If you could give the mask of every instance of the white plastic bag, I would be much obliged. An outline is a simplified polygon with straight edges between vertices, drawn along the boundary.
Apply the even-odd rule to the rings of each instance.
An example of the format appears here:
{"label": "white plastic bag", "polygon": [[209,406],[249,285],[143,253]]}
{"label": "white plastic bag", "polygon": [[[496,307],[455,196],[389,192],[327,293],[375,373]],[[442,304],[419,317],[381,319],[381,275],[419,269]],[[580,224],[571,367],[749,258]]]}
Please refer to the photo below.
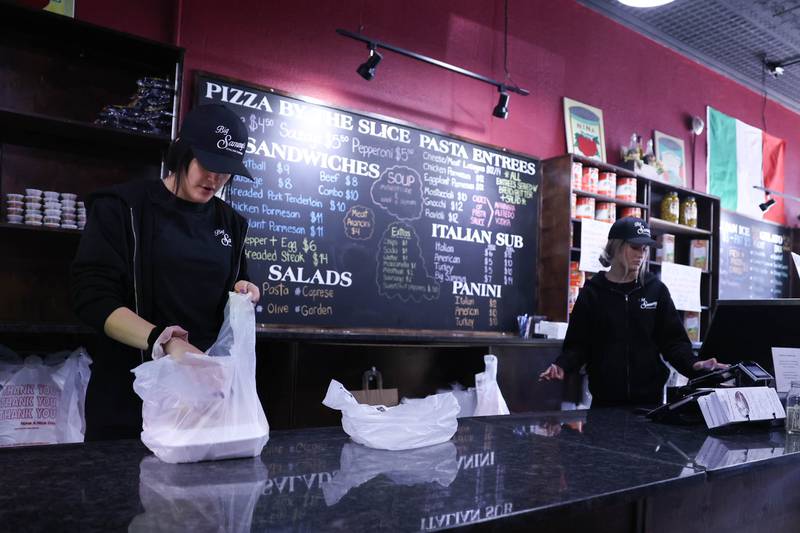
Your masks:
{"label": "white plastic bag", "polygon": [[458,401],[460,408],[459,417],[508,415],[510,412],[503,397],[496,379],[498,362],[496,356],[488,354],[484,356],[485,371],[475,375],[476,387],[465,390],[463,386],[457,383],[453,384],[452,392]]}
{"label": "white plastic bag", "polygon": [[143,401],[143,422],[142,441],[157,457],[166,462],[177,463],[256,456],[260,454],[268,439],[269,427],[256,391],[255,376],[255,314],[248,295],[230,293],[223,324],[216,342],[208,351],[208,355],[187,354],[179,360],[170,356],[144,363],[133,369],[135,376],[134,389]]}
{"label": "white plastic bag", "polygon": [[375,450],[356,444],[348,442],[343,445],[340,457],[340,467],[331,480],[321,485],[327,507],[335,505],[353,488],[357,487],[380,475],[386,475],[394,484],[409,486],[434,482],[443,487],[448,487],[455,479],[459,469],[456,447],[452,442],[445,442],[437,445],[406,451]]}
{"label": "white plastic bag", "polygon": [[32,355],[23,360],[15,354],[5,351],[0,359],[0,446],[9,446],[84,442],[85,429],[85,396],[91,373],[89,367],[93,361],[82,347],[72,352],[61,352],[48,355],[44,358]]}
{"label": "white plastic bag", "polygon": [[507,415],[510,413],[506,403],[503,397],[496,379],[497,375],[497,359],[495,355],[488,354],[484,355],[485,371],[475,375],[477,398],[477,404],[473,416],[482,416]]}
{"label": "white plastic bag", "polygon": [[342,412],[342,428],[356,442],[372,448],[390,450],[407,450],[441,443],[450,440],[457,429],[458,403],[452,393],[437,394],[420,399],[404,399],[400,405],[392,407],[366,405],[358,403],[350,392],[338,381],[332,380],[322,404]]}

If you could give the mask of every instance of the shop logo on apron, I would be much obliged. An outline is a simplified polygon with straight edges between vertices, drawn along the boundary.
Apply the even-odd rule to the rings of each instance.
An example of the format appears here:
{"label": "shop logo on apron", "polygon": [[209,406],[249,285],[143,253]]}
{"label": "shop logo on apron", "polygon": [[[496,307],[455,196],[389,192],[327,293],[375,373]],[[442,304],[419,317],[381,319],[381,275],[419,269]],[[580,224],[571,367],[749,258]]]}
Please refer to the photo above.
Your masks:
{"label": "shop logo on apron", "polygon": [[220,237],[220,241],[223,246],[232,247],[232,240],[224,229],[218,229],[214,231],[214,235]]}
{"label": "shop logo on apron", "polygon": [[657,301],[653,302],[648,302],[645,298],[641,298],[640,301],[640,307],[641,309],[650,310],[656,310],[658,302]]}

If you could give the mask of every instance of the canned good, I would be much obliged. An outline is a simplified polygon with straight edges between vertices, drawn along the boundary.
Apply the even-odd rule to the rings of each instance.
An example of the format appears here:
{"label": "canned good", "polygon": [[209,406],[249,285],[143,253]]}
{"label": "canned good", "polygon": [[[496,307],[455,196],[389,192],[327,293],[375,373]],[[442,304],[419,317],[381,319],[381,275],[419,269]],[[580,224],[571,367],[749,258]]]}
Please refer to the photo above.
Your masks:
{"label": "canned good", "polygon": [[615,220],[616,208],[615,204],[610,202],[597,202],[595,212],[595,219],[599,221],[608,222],[612,222]]}
{"label": "canned good", "polygon": [[583,165],[579,162],[572,162],[571,181],[571,185],[573,190],[582,188]]}
{"label": "canned good", "polygon": [[599,173],[599,169],[592,167],[585,167],[582,171],[582,185],[581,189],[586,192],[595,193],[597,192],[597,188]]}
{"label": "canned good", "polygon": [[585,273],[579,269],[579,261],[570,261],[570,267],[569,286],[583,287],[585,280]]}
{"label": "canned good", "polygon": [[573,193],[571,195],[571,218],[576,218],[576,211],[577,195]]}
{"label": "canned good", "polygon": [[621,218],[627,217],[631,217],[642,218],[642,212],[641,208],[635,207],[622,207],[621,210]]}
{"label": "canned good", "polygon": [[571,313],[576,302],[580,291],[580,287],[576,286],[570,286],[568,296],[568,314]]}
{"label": "canned good", "polygon": [[637,198],[637,182],[636,178],[617,178],[616,182],[616,198],[622,200],[633,202],[636,202]]}
{"label": "canned good", "polygon": [[616,174],[612,172],[601,172],[598,179],[597,194],[613,197],[616,192]]}
{"label": "canned good", "polygon": [[593,219],[595,214],[595,199],[588,197],[578,197],[576,201],[576,218]]}

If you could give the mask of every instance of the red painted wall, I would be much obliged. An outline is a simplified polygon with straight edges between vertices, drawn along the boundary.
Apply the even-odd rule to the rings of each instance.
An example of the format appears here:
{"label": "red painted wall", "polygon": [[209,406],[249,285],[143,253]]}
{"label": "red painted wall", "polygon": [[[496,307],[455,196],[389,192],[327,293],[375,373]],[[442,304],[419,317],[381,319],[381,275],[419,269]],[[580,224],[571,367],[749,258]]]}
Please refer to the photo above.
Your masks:
{"label": "red painted wall", "polygon": [[[530,97],[512,95],[508,121],[490,115],[498,93],[488,85],[386,52],[375,79],[365,83],[354,70],[367,56],[365,45],[334,34],[337,27],[355,30],[362,24],[364,34],[501,80],[503,76],[503,3],[499,0],[407,0],[403,2],[331,1],[190,0],[127,2],[119,0],[79,0],[78,18],[172,43],[179,34],[178,44],[186,48],[187,83],[196,68],[320,99],[339,106],[378,113],[545,158],[566,152],[561,98],[567,96],[603,109],[608,160],[618,162],[618,151],[634,131],[650,138],[653,128],[684,139],[690,158],[687,116],[698,115],[704,118],[707,105],[762,129],[760,95],[570,0],[510,0],[509,63],[514,82],[532,91]],[[766,108],[767,132],[787,140],[786,192],[800,195],[800,116],[769,100]],[[698,138],[695,187],[705,191],[706,133]],[[791,202],[787,206],[788,219],[795,222],[800,206]]]}

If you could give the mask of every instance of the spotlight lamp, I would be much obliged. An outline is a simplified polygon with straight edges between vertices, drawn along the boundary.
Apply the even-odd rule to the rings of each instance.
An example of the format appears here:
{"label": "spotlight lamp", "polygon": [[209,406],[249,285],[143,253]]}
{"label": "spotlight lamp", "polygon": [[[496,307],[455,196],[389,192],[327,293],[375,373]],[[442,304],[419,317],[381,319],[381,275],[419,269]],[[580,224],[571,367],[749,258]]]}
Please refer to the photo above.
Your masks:
{"label": "spotlight lamp", "polygon": [[377,51],[375,46],[372,42],[368,44],[369,54],[369,58],[356,69],[357,73],[364,79],[368,81],[372,80],[375,76],[377,66],[382,59],[382,55]]}
{"label": "spotlight lamp", "polygon": [[774,198],[769,197],[765,202],[759,204],[759,208],[760,208],[762,212],[766,213],[776,202]]}
{"label": "spotlight lamp", "polygon": [[776,78],[784,74],[784,68],[781,64],[773,62],[767,62],[765,66],[769,74]]}
{"label": "spotlight lamp", "polygon": [[508,80],[508,73],[505,81],[499,81],[448,63],[410,51],[376,39],[342,29],[336,29],[337,33],[342,36],[366,43],[370,54],[368,59],[355,70],[364,79],[368,81],[375,77],[376,68],[382,59],[382,55],[377,50],[381,49],[464,76],[492,85],[500,92],[499,100],[493,111],[493,115],[499,118],[506,119],[508,114],[509,93],[513,92],[519,95],[528,96],[530,91],[512,84]]}
{"label": "spotlight lamp", "polygon": [[498,102],[493,111],[493,116],[503,119],[507,119],[508,113],[508,106],[510,98],[510,95],[506,92],[504,88],[501,87],[498,89],[500,93]]}

